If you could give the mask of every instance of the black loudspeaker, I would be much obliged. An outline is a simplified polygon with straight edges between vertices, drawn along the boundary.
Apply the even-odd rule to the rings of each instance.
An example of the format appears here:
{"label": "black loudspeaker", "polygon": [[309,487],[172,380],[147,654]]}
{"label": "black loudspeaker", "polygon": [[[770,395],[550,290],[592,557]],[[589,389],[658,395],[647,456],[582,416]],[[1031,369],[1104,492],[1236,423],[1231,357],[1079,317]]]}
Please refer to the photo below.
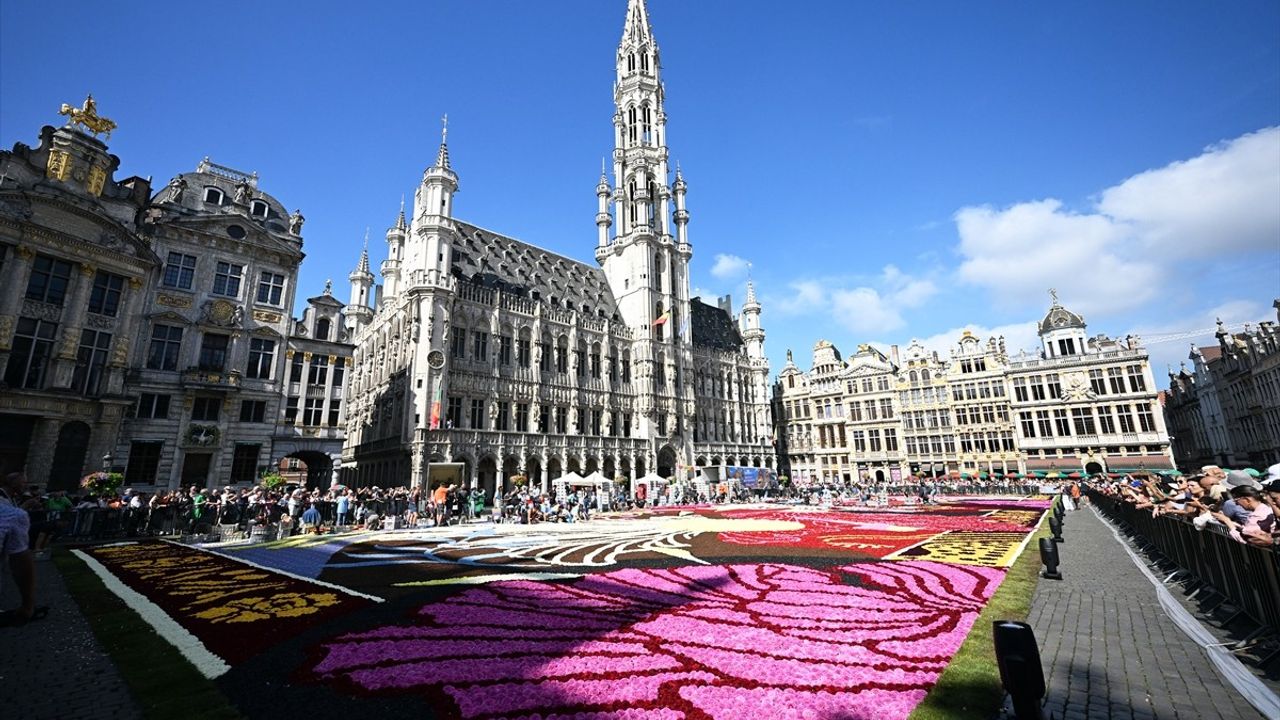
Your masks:
{"label": "black loudspeaker", "polygon": [[1044,720],[1041,701],[1046,689],[1039,651],[1032,628],[1027,623],[1010,621],[994,621],[993,626],[994,648],[1002,683],[1012,700],[1016,720]]}
{"label": "black loudspeaker", "polygon": [[1056,544],[1049,538],[1040,538],[1039,543],[1039,548],[1043,566],[1042,577],[1048,579],[1061,580],[1062,576],[1058,569],[1059,563],[1059,558]]}
{"label": "black loudspeaker", "polygon": [[1062,535],[1062,524],[1061,520],[1055,517],[1051,517],[1048,522],[1054,543],[1060,543],[1064,542]]}

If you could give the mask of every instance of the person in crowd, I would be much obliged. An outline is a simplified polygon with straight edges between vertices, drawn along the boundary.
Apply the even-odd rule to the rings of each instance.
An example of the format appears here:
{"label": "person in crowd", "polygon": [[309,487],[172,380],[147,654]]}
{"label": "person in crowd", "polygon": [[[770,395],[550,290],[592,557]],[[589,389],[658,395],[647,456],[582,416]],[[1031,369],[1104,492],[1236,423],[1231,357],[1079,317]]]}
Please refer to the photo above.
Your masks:
{"label": "person in crowd", "polygon": [[25,493],[26,485],[26,477],[24,473],[20,472],[14,472],[6,474],[0,483],[0,505],[7,505],[11,507],[18,507]]}
{"label": "person in crowd", "polygon": [[1223,484],[1227,489],[1227,497],[1221,502],[1221,512],[1229,517],[1238,525],[1243,525],[1251,512],[1241,505],[1234,493],[1236,488],[1249,487],[1260,491],[1261,485],[1254,480],[1250,474],[1242,470],[1233,470],[1225,474]]}
{"label": "person in crowd", "polygon": [[350,508],[350,497],[345,489],[339,493],[336,502],[336,526],[341,527],[347,525]]}
{"label": "person in crowd", "polygon": [[[0,627],[21,625],[33,620],[43,619],[48,613],[48,608],[35,606],[36,583],[33,556],[29,547],[30,519],[26,512],[10,503],[0,503],[0,562],[1,566],[7,564],[19,590],[20,604],[17,608],[0,613]],[[0,576],[0,586],[5,581]],[[6,486],[11,485],[6,477]]]}
{"label": "person in crowd", "polygon": [[1263,501],[1262,493],[1251,485],[1237,485],[1231,492],[1232,499],[1246,514],[1243,522],[1239,522],[1232,516],[1223,511],[1214,513],[1214,517],[1227,528],[1232,538],[1239,542],[1266,547],[1272,546],[1272,534],[1275,528],[1276,517],[1271,507]]}
{"label": "person in crowd", "polygon": [[318,535],[322,530],[321,526],[322,520],[320,512],[315,503],[311,502],[308,507],[301,515],[303,532],[311,532]]}
{"label": "person in crowd", "polygon": [[449,488],[443,483],[438,483],[435,488],[432,497],[435,513],[435,527],[443,526],[448,524],[448,496]]}

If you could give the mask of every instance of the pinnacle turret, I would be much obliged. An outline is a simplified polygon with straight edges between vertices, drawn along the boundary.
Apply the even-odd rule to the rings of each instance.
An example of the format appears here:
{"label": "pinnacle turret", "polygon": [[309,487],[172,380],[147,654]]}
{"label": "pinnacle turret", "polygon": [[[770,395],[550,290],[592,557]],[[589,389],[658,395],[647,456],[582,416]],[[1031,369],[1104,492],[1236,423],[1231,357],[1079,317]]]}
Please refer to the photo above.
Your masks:
{"label": "pinnacle turret", "polygon": [[358,266],[356,272],[364,274],[371,274],[370,262],[367,247],[367,231],[366,233],[365,246],[362,250]]}
{"label": "pinnacle turret", "polygon": [[644,0],[629,0],[625,24],[620,45],[640,45],[647,42],[652,44],[652,34],[647,14],[647,10]]}

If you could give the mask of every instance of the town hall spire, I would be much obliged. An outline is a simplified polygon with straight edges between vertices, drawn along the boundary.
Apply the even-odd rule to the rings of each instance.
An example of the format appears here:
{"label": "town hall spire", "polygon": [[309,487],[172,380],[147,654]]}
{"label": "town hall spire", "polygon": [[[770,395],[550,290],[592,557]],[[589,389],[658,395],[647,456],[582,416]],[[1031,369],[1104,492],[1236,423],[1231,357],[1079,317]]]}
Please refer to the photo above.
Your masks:
{"label": "town hall spire", "polygon": [[621,45],[625,47],[629,44],[636,46],[647,42],[652,43],[651,30],[647,14],[647,10],[644,0],[629,0],[626,19],[622,37]]}

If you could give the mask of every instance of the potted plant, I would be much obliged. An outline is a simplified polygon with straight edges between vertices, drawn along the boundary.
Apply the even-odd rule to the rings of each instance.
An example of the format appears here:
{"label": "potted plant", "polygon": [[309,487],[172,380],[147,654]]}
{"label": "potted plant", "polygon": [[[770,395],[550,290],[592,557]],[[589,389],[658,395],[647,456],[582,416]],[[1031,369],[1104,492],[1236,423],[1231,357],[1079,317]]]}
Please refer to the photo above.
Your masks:
{"label": "potted plant", "polygon": [[113,495],[123,483],[125,477],[120,473],[97,471],[84,476],[80,486],[96,496],[106,496]]}

